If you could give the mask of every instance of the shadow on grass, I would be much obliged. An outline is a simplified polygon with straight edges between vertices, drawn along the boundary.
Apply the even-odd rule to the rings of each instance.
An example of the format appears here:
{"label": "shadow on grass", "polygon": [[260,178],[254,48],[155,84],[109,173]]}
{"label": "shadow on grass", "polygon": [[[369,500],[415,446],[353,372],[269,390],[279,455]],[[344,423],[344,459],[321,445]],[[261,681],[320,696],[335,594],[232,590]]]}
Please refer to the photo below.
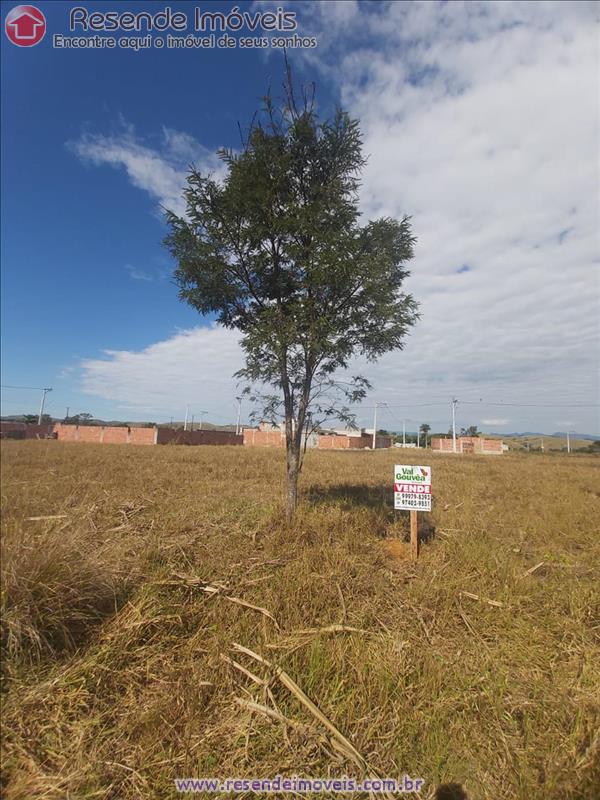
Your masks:
{"label": "shadow on grass", "polygon": [[317,504],[328,504],[332,503],[350,508],[359,506],[393,514],[393,498],[389,485],[383,484],[376,485],[364,484],[338,484],[327,486],[311,486],[306,494],[309,502]]}
{"label": "shadow on grass", "polygon": [[[383,535],[398,537],[401,531],[406,539],[410,534],[409,511],[395,511],[393,505],[393,492],[389,484],[336,484],[328,486],[313,486],[309,488],[306,497],[310,503],[319,504],[334,504],[348,511],[360,507],[371,509],[384,515],[386,520],[389,524],[389,528]],[[431,521],[429,513],[420,513],[418,517],[419,542],[426,544],[432,541],[435,537],[435,527]]]}

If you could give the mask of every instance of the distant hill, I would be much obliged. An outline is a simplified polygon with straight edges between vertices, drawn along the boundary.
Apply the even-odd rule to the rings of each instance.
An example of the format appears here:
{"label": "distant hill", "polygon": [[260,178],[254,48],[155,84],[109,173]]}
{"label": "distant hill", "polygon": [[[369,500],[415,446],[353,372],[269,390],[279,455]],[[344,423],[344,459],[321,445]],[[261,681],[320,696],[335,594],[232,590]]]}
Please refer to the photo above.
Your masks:
{"label": "distant hill", "polygon": [[[184,428],[184,421],[173,421],[173,423],[156,423],[152,421],[148,422],[138,421],[134,422],[121,420],[104,420],[97,417],[80,424],[100,426],[131,427],[144,427],[156,425],[162,428]],[[233,423],[222,425],[216,425],[203,420],[202,429],[209,430],[236,431],[236,425]],[[7,421],[23,422],[26,415],[2,415],[0,419]],[[64,422],[64,418],[50,417],[50,423],[59,423]],[[200,426],[198,421],[194,421],[193,430],[198,430]],[[191,421],[188,421],[188,430],[192,428]],[[68,423],[76,424],[72,417]]]}
{"label": "distant hill", "polygon": [[[593,435],[593,434],[570,433],[570,436],[579,439],[592,440],[590,441],[600,440],[600,434]],[[567,436],[566,432],[557,432],[552,434],[553,437],[567,438],[565,437]]]}
{"label": "distant hill", "polygon": [[[202,427],[203,430],[232,431],[236,431],[236,425],[233,423],[222,425],[217,425],[203,420]],[[165,422],[158,423],[158,427],[165,428],[183,428],[185,422],[181,421],[173,421],[173,423],[163,423]],[[199,430],[199,422],[195,420],[193,427],[194,430]],[[188,429],[191,429],[191,422],[188,420]]]}
{"label": "distant hill", "polygon": [[[530,452],[541,451],[542,447],[545,452],[567,452],[567,441],[566,436],[543,434],[518,434],[514,435],[506,434],[501,438],[509,447],[512,451],[526,451]],[[571,434],[569,443],[571,451],[586,451],[590,448],[597,437],[581,438],[580,434]]]}
{"label": "distant hill", "polygon": [[[544,437],[549,438],[553,437],[567,440],[567,432],[555,432],[551,434],[538,432],[512,432],[503,434],[495,433],[485,435],[497,436],[506,438],[531,437]],[[587,434],[576,432],[569,432],[571,439],[579,439],[593,441],[600,440],[600,433],[596,434]]]}

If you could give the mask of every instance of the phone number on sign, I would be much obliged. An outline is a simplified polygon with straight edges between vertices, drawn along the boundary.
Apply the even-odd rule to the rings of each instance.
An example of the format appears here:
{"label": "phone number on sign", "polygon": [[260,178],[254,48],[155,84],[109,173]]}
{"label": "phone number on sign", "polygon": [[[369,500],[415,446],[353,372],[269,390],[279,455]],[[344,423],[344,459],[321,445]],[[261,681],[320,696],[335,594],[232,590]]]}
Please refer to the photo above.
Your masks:
{"label": "phone number on sign", "polygon": [[431,495],[427,495],[412,493],[400,493],[396,492],[394,495],[395,503],[394,502],[395,509],[416,509],[431,510]]}

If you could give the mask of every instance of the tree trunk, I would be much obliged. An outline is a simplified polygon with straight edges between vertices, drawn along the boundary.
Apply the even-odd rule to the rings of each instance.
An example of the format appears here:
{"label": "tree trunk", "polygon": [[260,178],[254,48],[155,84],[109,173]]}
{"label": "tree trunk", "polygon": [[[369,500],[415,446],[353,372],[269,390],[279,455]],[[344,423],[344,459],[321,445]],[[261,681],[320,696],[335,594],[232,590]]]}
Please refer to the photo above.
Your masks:
{"label": "tree trunk", "polygon": [[286,517],[289,524],[292,519],[297,506],[299,467],[299,450],[294,446],[295,442],[287,443],[287,502]]}
{"label": "tree trunk", "polygon": [[[303,395],[298,406],[297,418],[294,414],[294,408],[293,395],[285,379],[283,383],[285,414],[286,448],[287,474],[287,502],[286,515],[288,524],[292,521],[297,506],[298,494],[298,481],[302,463],[302,439],[311,384],[311,379],[307,377],[304,387]],[[287,372],[283,375],[287,380]]]}

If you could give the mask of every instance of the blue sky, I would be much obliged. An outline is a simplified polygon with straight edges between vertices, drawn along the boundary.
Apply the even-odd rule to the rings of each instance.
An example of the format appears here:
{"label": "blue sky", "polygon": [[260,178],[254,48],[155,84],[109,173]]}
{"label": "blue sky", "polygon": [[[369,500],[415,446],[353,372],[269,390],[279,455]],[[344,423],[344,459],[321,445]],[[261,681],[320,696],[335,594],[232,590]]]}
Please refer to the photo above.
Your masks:
{"label": "blue sky", "polygon": [[[365,368],[375,387],[366,407],[378,400],[391,404],[384,426],[397,428],[399,418],[430,421],[437,430],[447,427],[451,395],[480,404],[461,407],[462,421],[489,430],[598,431],[598,186],[596,170],[598,130],[598,51],[593,4],[280,3],[298,13],[300,34],[317,36],[318,48],[293,52],[292,61],[298,80],[316,79],[323,114],[340,102],[362,120],[369,160],[360,200],[365,216],[411,214],[419,242],[409,287],[422,303],[423,321],[404,351]],[[268,84],[281,85],[281,54],[237,49],[123,51],[52,49],[51,34],[66,33],[69,3],[37,3],[49,23],[46,38],[36,47],[18,48],[2,37],[2,384],[54,387],[47,410],[60,417],[66,409],[131,420],[182,418],[186,402],[216,423],[235,419],[235,385],[230,376],[241,363],[236,335],[215,328],[179,302],[170,275],[172,264],[160,241],[165,233],[159,203],[177,207],[188,161],[218,170],[213,154],[219,146],[239,146],[238,122],[248,122]],[[2,390],[3,413],[37,409],[38,393],[26,390]],[[162,3],[89,3],[90,10],[160,11]],[[200,3],[202,9],[230,11],[233,3]],[[270,4],[238,3],[242,10],[266,9]],[[192,14],[195,3],[168,3]],[[2,3],[2,22],[14,3]],[[367,423],[372,412],[365,408],[360,421]]]}
{"label": "blue sky", "polygon": [[[2,48],[3,143],[3,254],[3,383],[56,387],[50,400],[53,412],[61,414],[63,404],[109,414],[112,404],[82,396],[78,375],[61,375],[81,360],[105,349],[138,349],[171,335],[175,328],[189,328],[198,324],[198,315],[178,301],[176,289],[170,282],[171,262],[160,242],[166,231],[157,211],[157,201],[133,186],[119,170],[94,168],[82,163],[67,146],[89,130],[122,135],[129,124],[152,146],[161,146],[164,126],[187,133],[211,150],[238,144],[237,121],[249,119],[273,69],[257,53],[209,49],[199,54],[186,51],[140,52],[63,51],[52,49],[48,37],[34,48],[18,48],[5,41]],[[68,3],[39,3],[47,19],[49,32],[67,32]],[[13,404],[37,404],[37,396],[4,392],[7,413]],[[119,4],[124,10],[141,11],[160,4]],[[2,3],[3,19],[14,4]]]}

